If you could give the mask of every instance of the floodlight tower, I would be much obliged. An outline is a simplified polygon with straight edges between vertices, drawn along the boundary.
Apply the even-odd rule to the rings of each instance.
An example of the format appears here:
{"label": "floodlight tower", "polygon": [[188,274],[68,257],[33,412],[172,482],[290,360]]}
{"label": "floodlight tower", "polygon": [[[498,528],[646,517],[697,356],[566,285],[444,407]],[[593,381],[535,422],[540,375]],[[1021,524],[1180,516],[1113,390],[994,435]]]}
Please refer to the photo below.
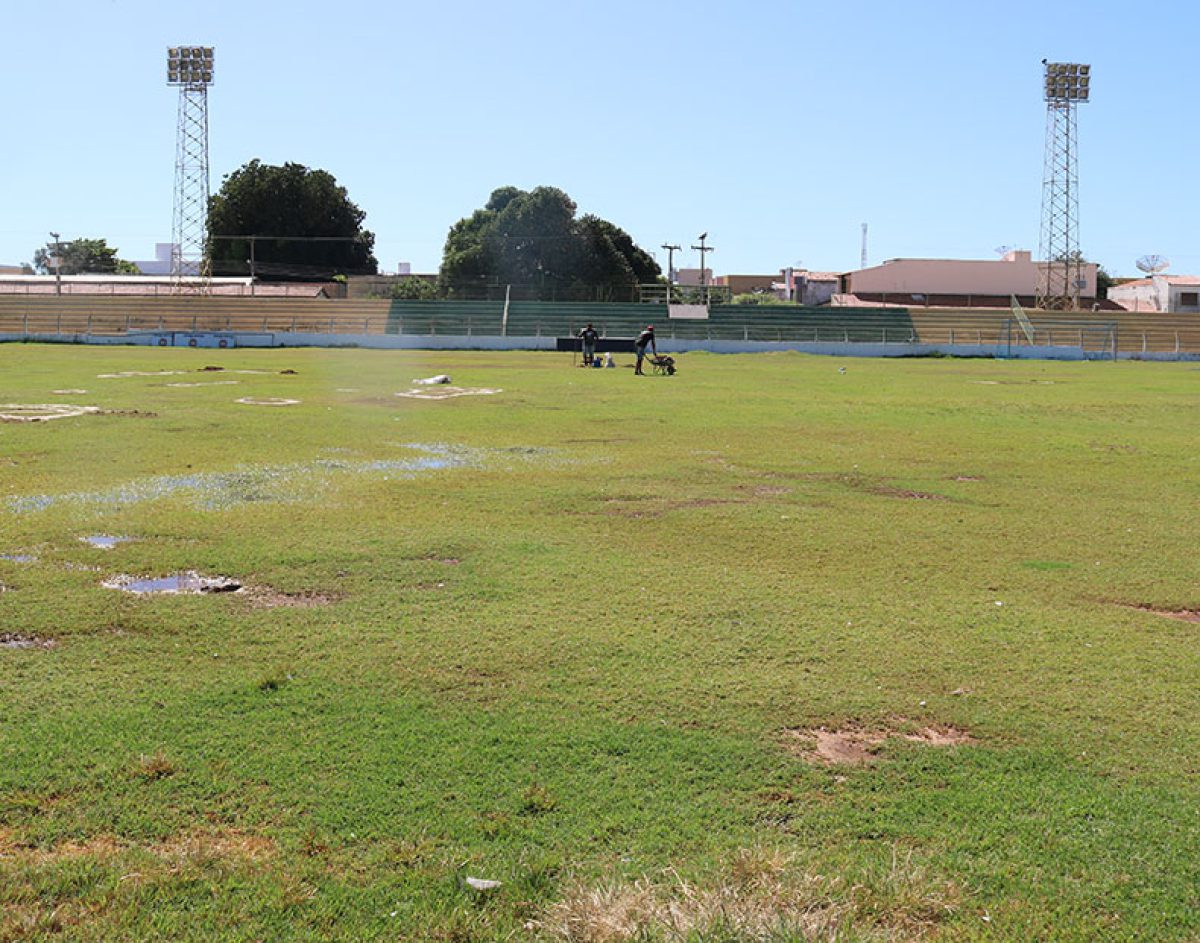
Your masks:
{"label": "floodlight tower", "polygon": [[1044,60],[1044,98],[1047,104],[1047,119],[1039,254],[1041,263],[1037,291],[1036,306],[1043,309],[1074,310],[1078,308],[1083,268],[1078,239],[1078,184],[1076,114],[1078,104],[1088,102],[1090,97],[1090,65],[1075,63],[1051,63]]}
{"label": "floodlight tower", "polygon": [[168,85],[179,87],[172,238],[172,274],[177,290],[181,290],[186,277],[200,277],[200,290],[204,292],[210,270],[206,244],[207,218],[209,195],[209,164],[207,90],[214,78],[214,48],[199,46],[180,46],[168,48]]}

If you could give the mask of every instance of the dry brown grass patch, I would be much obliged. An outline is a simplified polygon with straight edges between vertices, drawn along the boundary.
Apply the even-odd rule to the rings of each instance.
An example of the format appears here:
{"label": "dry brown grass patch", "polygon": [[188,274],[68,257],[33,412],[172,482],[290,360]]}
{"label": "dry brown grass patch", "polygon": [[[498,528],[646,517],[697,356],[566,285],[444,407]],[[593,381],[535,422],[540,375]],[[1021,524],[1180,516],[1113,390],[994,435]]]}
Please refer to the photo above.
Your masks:
{"label": "dry brown grass patch", "polygon": [[657,879],[645,877],[632,882],[609,882],[598,886],[576,883],[532,925],[544,936],[569,943],[623,943],[636,940],[679,941],[714,938],[751,941],[839,939],[854,933],[882,939],[922,939],[959,906],[960,893],[952,883],[934,880],[908,858],[896,857],[881,872],[845,877],[824,875],[798,866],[793,856],[778,850],[756,848],[737,853],[725,874],[711,882],[693,883],[670,870]]}
{"label": "dry brown grass patch", "polygon": [[153,755],[144,755],[140,756],[133,770],[135,776],[148,780],[156,780],[171,776],[178,772],[178,766],[160,749]]}
{"label": "dry brown grass patch", "polygon": [[273,856],[277,850],[275,842],[268,837],[234,829],[198,830],[178,833],[165,841],[152,846],[148,849],[158,857],[177,862],[232,861],[254,862]]}

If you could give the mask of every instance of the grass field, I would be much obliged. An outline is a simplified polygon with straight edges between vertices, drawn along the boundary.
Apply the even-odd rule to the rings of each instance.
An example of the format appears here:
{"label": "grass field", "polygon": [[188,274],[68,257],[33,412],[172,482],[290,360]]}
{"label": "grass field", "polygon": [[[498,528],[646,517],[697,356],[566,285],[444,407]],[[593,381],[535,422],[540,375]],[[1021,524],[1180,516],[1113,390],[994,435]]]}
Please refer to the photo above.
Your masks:
{"label": "grass field", "polygon": [[[673,379],[571,369],[563,354],[313,351],[212,351],[0,345],[0,404],[91,404],[101,412],[0,430],[0,940],[1195,940],[1200,938],[1200,660],[1196,541],[1200,492],[1200,372],[1188,365],[685,355]],[[244,592],[142,597],[101,585],[119,575],[157,577],[187,571],[241,580]],[[501,393],[428,401],[397,397],[412,378],[438,373]],[[87,546],[86,535],[132,537],[110,550]],[[241,397],[299,399],[290,407],[237,404]],[[467,877],[503,882],[477,891]]]}

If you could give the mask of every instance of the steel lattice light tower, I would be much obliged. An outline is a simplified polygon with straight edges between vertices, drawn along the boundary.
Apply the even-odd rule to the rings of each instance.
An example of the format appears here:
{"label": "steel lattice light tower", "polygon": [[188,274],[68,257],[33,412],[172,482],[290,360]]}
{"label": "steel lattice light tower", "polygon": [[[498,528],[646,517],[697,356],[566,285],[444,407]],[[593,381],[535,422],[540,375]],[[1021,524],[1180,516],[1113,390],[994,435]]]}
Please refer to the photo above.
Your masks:
{"label": "steel lattice light tower", "polygon": [[210,272],[206,244],[207,217],[209,197],[208,128],[207,91],[214,78],[214,47],[180,46],[168,48],[168,84],[179,88],[172,239],[172,276],[179,288],[187,277],[199,277],[202,292]]}
{"label": "steel lattice light tower", "polygon": [[1044,97],[1047,104],[1047,118],[1039,256],[1041,261],[1036,304],[1043,309],[1073,310],[1078,308],[1083,268],[1078,239],[1078,180],[1076,118],[1077,104],[1089,102],[1091,65],[1074,63],[1051,63],[1044,61]]}

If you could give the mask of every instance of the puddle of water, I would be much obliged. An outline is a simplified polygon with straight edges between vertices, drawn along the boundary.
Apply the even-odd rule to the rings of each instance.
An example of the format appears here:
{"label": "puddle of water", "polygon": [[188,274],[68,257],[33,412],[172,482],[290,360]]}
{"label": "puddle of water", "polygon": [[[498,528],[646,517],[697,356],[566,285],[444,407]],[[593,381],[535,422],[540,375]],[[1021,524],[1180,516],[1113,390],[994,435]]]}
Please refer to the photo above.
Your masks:
{"label": "puddle of water", "polygon": [[100,411],[98,407],[63,404],[2,404],[0,408],[0,421],[15,422],[35,422],[74,417],[89,414],[94,414]]}
{"label": "puddle of water", "polygon": [[296,502],[318,498],[333,474],[380,474],[404,477],[459,468],[512,467],[517,463],[546,462],[556,455],[555,450],[543,448],[480,449],[446,444],[388,443],[419,454],[414,457],[374,460],[322,459],[282,466],[245,467],[226,472],[160,476],[129,482],[104,491],[8,497],[3,506],[17,513],[40,511],[64,503],[120,507],[177,496],[191,498],[197,507],[206,510],[224,510],[255,502]]}
{"label": "puddle of water", "polygon": [[79,538],[82,542],[86,543],[95,548],[102,549],[112,549],[120,543],[131,541],[133,538],[125,536],[97,535],[87,535]]}
{"label": "puddle of water", "polygon": [[101,583],[104,587],[141,595],[150,594],[195,594],[229,592],[235,592],[241,590],[241,582],[225,577],[204,577],[193,570],[157,578],[146,578],[127,576],[119,576]]}
{"label": "puddle of water", "polygon": [[127,371],[114,373],[100,374],[96,376],[99,378],[122,378],[185,375],[187,371],[171,370],[166,370],[162,371]]}
{"label": "puddle of water", "polygon": [[17,563],[35,563],[39,561],[35,555],[17,553],[15,554],[0,554],[0,560],[4,560]]}

